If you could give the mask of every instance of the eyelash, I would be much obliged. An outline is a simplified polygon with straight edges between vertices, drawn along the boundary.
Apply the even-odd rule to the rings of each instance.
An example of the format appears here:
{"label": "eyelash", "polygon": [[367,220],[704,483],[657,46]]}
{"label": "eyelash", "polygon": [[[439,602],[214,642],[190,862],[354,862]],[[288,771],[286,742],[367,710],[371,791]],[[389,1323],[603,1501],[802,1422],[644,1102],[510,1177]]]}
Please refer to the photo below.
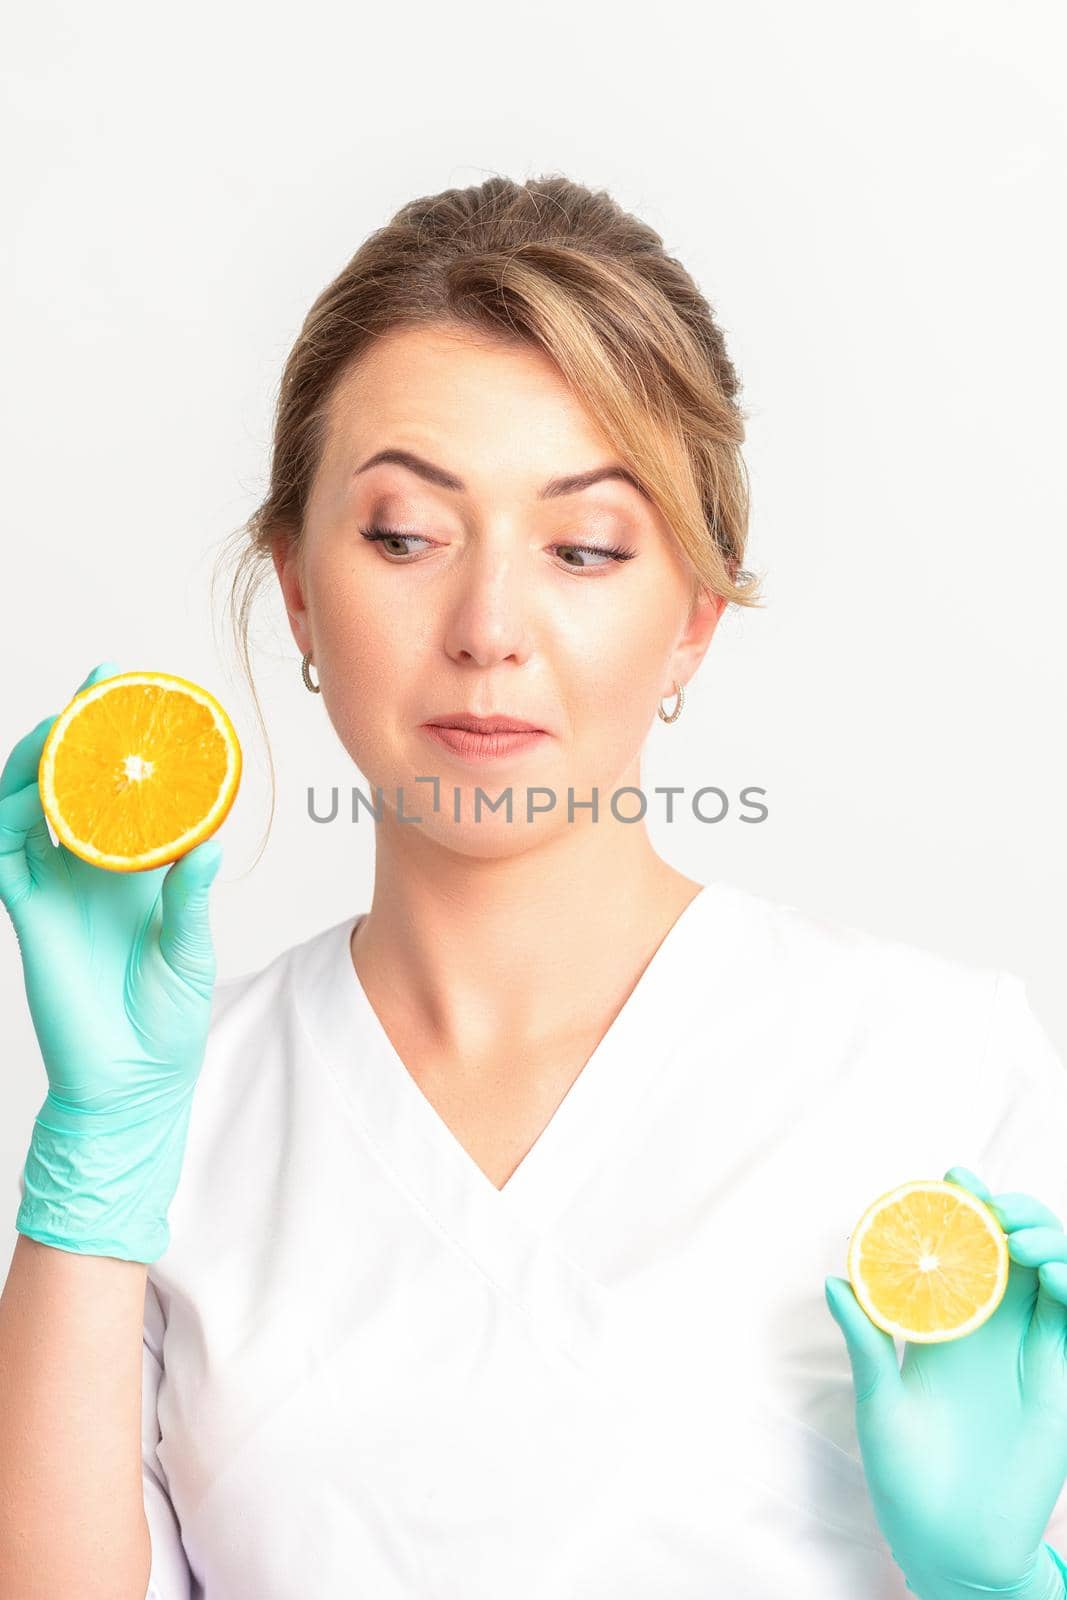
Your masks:
{"label": "eyelash", "polygon": [[[636,554],[635,550],[622,546],[608,546],[565,543],[561,543],[552,548],[569,549],[606,556],[617,562],[622,562],[633,558]],[[360,530],[363,537],[370,542],[377,542],[389,539],[417,539],[423,536],[397,532],[379,525],[373,525],[368,528]],[[606,570],[602,568],[585,568],[578,566],[570,566],[571,571],[583,571]],[[401,560],[397,564],[406,564]]]}

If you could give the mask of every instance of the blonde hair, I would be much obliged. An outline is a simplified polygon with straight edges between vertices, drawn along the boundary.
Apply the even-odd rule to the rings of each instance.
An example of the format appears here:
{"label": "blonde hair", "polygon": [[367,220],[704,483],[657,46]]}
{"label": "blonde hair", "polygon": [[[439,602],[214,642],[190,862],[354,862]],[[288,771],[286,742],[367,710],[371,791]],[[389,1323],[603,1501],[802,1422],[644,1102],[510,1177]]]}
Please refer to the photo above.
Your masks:
{"label": "blonde hair", "polygon": [[536,346],[550,357],[622,460],[638,477],[688,559],[693,576],[692,606],[704,589],[740,607],[760,606],[759,579],[742,567],[749,522],[749,483],[741,451],[746,416],[738,404],[739,381],[712,310],[690,276],[651,226],[623,210],[608,194],[554,174],[516,182],[496,174],[480,184],[411,200],[367,239],[311,306],[285,363],[275,410],[269,488],[261,504],[225,543],[219,561],[238,555],[227,608],[270,762],[273,819],[276,777],[251,666],[248,631],[251,609],[279,540],[300,543],[311,488],[326,442],[331,403],[339,385],[377,337],[402,328],[444,323]]}

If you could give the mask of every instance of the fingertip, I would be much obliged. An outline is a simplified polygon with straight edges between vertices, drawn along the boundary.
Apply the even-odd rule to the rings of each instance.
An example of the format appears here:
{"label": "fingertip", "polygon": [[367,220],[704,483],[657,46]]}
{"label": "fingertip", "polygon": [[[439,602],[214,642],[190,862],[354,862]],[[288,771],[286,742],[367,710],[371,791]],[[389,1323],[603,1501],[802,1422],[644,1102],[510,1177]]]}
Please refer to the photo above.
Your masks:
{"label": "fingertip", "polygon": [[952,1166],[944,1175],[944,1181],[950,1182],[967,1189],[981,1199],[987,1202],[992,1200],[991,1192],[982,1180],[969,1169],[963,1166]]}
{"label": "fingertip", "polygon": [[203,881],[210,882],[219,869],[223,853],[221,841],[214,834],[196,844],[182,859],[190,861],[190,869]]}
{"label": "fingertip", "polygon": [[1033,1195],[1020,1191],[1001,1192],[989,1202],[990,1208],[1006,1233],[1029,1228],[1042,1227],[1062,1231],[1063,1225],[1059,1216]]}
{"label": "fingertip", "polygon": [[852,1290],[849,1281],[838,1276],[830,1275],[825,1278],[824,1290],[827,1301],[831,1309],[835,1314],[843,1301]]}
{"label": "fingertip", "polygon": [[1043,1262],[1038,1267],[1039,1282],[1048,1294],[1058,1301],[1067,1304],[1067,1261]]}
{"label": "fingertip", "polygon": [[837,1325],[841,1326],[837,1291],[835,1287],[835,1280],[831,1277],[827,1277],[824,1286],[824,1292],[826,1304],[833,1319]]}
{"label": "fingertip", "polygon": [[104,678],[117,675],[122,670],[117,663],[111,660],[106,660],[95,665],[79,686],[78,692]]}

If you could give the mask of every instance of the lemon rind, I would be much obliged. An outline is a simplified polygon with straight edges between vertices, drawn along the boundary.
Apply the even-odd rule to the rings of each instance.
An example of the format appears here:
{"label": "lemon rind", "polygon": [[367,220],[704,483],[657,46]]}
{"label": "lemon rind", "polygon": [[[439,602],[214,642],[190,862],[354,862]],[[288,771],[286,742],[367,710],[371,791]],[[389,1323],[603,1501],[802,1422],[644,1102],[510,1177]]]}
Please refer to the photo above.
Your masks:
{"label": "lemon rind", "polygon": [[[1006,1292],[1010,1269],[1010,1257],[1006,1234],[988,1204],[963,1186],[944,1180],[912,1180],[891,1189],[873,1201],[860,1219],[852,1236],[848,1251],[847,1274],[857,1299],[870,1319],[887,1333],[912,1343],[934,1343],[962,1337],[974,1331],[992,1316]],[[997,1242],[998,1274],[989,1297],[966,1321],[948,1328],[927,1332],[912,1329],[885,1316],[871,1300],[858,1266],[862,1242],[875,1218],[884,1209],[913,1191],[927,1192],[941,1191],[951,1193],[955,1200],[970,1207],[985,1221],[993,1224],[989,1231]]]}

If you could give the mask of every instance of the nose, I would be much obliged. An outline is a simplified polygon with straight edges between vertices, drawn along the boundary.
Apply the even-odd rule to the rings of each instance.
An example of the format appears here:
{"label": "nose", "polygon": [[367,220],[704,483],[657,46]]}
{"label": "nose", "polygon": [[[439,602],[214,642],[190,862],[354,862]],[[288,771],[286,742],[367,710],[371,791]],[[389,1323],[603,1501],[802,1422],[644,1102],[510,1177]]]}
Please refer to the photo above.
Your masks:
{"label": "nose", "polygon": [[531,645],[530,610],[531,600],[531,575],[524,570],[521,552],[487,541],[471,549],[468,558],[456,568],[453,587],[446,600],[444,649],[456,661],[487,667],[509,660],[520,664],[529,658]]}

